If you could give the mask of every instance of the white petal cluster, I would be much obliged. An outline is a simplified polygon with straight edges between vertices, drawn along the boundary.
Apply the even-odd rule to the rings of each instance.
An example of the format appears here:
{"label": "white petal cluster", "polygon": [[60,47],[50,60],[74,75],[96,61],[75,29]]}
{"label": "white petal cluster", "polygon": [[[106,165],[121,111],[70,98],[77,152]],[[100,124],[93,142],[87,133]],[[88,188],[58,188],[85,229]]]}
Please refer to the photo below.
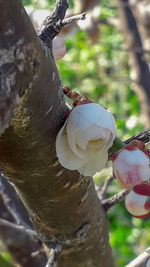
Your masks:
{"label": "white petal cluster", "polygon": [[136,185],[141,183],[144,181],[148,181],[150,177],[150,158],[144,152],[137,148],[134,149],[136,150],[131,150],[131,151],[125,148],[120,152],[116,158],[113,163],[113,171],[115,176],[123,187],[129,189]]}
{"label": "white petal cluster", "polygon": [[98,104],[92,103],[87,104],[79,105],[72,110],[69,116],[64,125],[60,130],[57,136],[56,141],[56,151],[58,159],[61,165],[68,169],[73,170],[78,170],[82,174],[86,176],[91,176],[104,168],[108,159],[108,149],[112,146],[116,133],[116,126],[114,118],[112,114],[107,110]]}

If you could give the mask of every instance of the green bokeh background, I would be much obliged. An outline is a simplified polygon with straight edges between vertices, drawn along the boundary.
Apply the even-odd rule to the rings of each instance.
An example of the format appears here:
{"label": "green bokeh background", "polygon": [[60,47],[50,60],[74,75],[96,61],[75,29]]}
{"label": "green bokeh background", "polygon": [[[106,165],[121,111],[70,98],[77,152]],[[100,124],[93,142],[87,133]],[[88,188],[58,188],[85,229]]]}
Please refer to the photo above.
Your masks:
{"label": "green bokeh background", "polygon": [[[128,57],[124,48],[123,37],[114,27],[102,24],[100,24],[100,34],[98,43],[93,44],[85,32],[78,30],[70,36],[65,37],[65,42],[67,49],[67,53],[63,59],[57,62],[62,84],[67,86],[92,100],[105,106],[112,111],[116,120],[118,137],[124,140],[143,129],[141,116],[137,97],[131,85],[129,76]],[[119,267],[126,265],[128,263],[149,246],[150,240],[150,234],[149,230],[150,226],[150,222],[149,218],[143,219],[138,219],[133,217],[125,210],[123,202],[111,208],[109,212],[110,228],[110,241]],[[101,0],[101,18],[117,18],[116,10],[110,7],[110,6],[115,4],[114,1],[106,0]],[[24,5],[37,9],[42,8],[46,8],[51,10],[54,5],[55,1],[43,0],[44,1],[27,0],[23,0]],[[94,177],[96,185],[101,186],[106,179],[111,175],[112,171],[110,166]],[[115,180],[109,188],[108,198],[122,190]],[[9,256],[6,252],[3,252],[0,260],[0,266],[7,267],[11,267],[8,262],[10,261]],[[72,9],[73,7],[73,1],[68,1]],[[1,264],[1,260],[5,260],[5,264]]]}

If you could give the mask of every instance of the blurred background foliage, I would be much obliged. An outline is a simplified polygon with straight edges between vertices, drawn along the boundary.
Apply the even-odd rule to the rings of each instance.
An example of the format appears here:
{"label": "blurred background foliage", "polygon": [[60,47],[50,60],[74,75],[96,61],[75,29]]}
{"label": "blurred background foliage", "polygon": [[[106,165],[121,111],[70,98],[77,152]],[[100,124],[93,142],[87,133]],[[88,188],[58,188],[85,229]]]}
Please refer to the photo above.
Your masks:
{"label": "blurred background foliage", "polygon": [[[78,28],[69,35],[64,37],[67,49],[67,53],[63,59],[57,62],[61,80],[63,85],[69,86],[72,90],[76,91],[97,103],[99,103],[111,110],[115,117],[117,125],[117,135],[123,140],[133,135],[143,129],[142,122],[142,118],[139,109],[139,105],[137,97],[131,87],[130,82],[128,61],[128,57],[124,47],[123,38],[116,28],[106,24],[99,23],[99,42],[93,43],[86,33]],[[141,220],[133,217],[126,211],[123,202],[111,208],[109,212],[110,226],[110,240],[119,267],[127,264],[146,248],[149,246],[150,240],[150,222],[149,218]],[[103,0],[100,5],[101,9],[100,19],[112,18],[116,18],[117,14],[115,9],[110,7],[114,5],[114,1]],[[36,9],[52,9],[54,5],[55,1],[45,0],[22,0],[24,5]],[[109,178],[111,174],[111,169],[109,166],[99,174],[95,175],[95,180],[96,186],[101,186],[106,178]],[[109,188],[108,198],[122,190],[115,180]],[[1,254],[4,258],[0,257],[0,266],[12,267],[9,264],[9,256],[4,250]],[[68,0],[71,9],[73,9],[73,1]],[[1,263],[4,259],[6,263]]]}

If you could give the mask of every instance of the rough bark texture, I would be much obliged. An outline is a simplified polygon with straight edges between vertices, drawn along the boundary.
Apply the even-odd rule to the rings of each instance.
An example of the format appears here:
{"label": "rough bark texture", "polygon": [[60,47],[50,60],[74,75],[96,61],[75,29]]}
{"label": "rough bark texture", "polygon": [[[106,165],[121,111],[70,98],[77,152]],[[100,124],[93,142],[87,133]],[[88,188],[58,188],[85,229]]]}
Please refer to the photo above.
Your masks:
{"label": "rough bark texture", "polygon": [[120,20],[120,25],[126,44],[128,51],[129,58],[129,62],[131,69],[131,77],[134,82],[135,82],[132,87],[135,91],[139,99],[139,101],[141,108],[141,112],[143,116],[143,122],[145,126],[145,127],[149,127],[150,123],[150,86],[149,88],[150,82],[150,73],[148,65],[144,56],[143,47],[141,39],[137,25],[136,20],[131,9],[129,5],[129,1],[127,0],[119,0],[117,1],[118,5],[118,12]]}
{"label": "rough bark texture", "polygon": [[0,109],[0,119],[3,133],[0,138],[0,164],[1,170],[14,184],[18,192],[26,206],[35,225],[41,239],[50,247],[52,242],[56,242],[61,243],[63,250],[58,261],[58,266],[63,267],[91,266],[110,267],[115,266],[109,241],[108,232],[108,220],[101,206],[97,197],[92,179],[80,176],[78,172],[66,170],[58,163],[55,152],[55,137],[63,122],[64,115],[67,110],[64,99],[58,72],[50,50],[44,48],[40,40],[37,36],[21,4],[20,0],[0,0],[0,8],[1,12],[0,21],[0,52],[1,56],[0,61],[1,74]]}

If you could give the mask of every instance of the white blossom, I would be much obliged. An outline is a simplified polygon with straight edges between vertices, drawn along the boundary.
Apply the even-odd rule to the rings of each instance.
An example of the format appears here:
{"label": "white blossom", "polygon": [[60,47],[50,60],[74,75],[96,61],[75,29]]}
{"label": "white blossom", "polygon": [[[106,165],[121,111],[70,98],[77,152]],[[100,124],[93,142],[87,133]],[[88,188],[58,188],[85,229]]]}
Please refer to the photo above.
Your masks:
{"label": "white blossom", "polygon": [[68,169],[73,170],[78,170],[82,174],[86,176],[90,176],[95,174],[97,172],[102,170],[105,166],[108,159],[108,149],[112,146],[116,133],[116,126],[114,118],[112,114],[107,110],[98,104],[92,103],[87,104],[79,105],[72,110],[69,116],[64,125],[60,130],[57,136],[56,141],[56,151],[58,159],[61,165]]}
{"label": "white blossom", "polygon": [[120,152],[114,160],[113,163],[113,171],[116,178],[123,187],[129,189],[138,184],[139,184],[144,181],[148,181],[150,177],[150,159],[148,155],[143,151],[136,147],[132,150],[128,150],[128,146]]}

